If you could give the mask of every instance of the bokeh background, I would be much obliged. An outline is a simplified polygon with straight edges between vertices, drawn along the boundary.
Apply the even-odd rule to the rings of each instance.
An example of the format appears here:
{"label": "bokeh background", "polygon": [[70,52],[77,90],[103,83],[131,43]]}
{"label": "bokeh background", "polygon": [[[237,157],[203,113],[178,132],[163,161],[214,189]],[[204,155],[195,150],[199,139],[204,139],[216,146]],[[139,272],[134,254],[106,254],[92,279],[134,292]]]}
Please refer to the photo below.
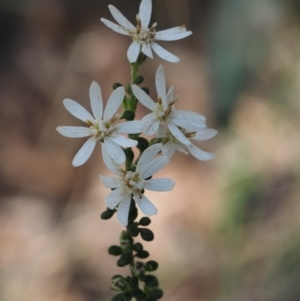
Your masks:
{"label": "bokeh background", "polygon": [[[160,44],[181,58],[180,64],[172,64],[158,59],[148,59],[140,69],[151,94],[155,98],[154,74],[158,64],[162,63],[166,70],[168,85],[174,84],[180,99],[178,107],[199,112],[208,117],[208,127],[219,129],[219,136],[198,145],[215,153],[217,158],[209,162],[200,162],[190,156],[176,154],[170,164],[157,176],[172,177],[177,184],[171,193],[148,193],[149,197],[159,209],[159,214],[153,218],[151,228],[157,236],[153,242],[144,244],[152,258],[161,264],[156,274],[165,293],[164,301],[267,301],[300,301],[300,194],[299,175],[300,143],[299,138],[300,116],[300,6],[298,0],[163,0],[153,0],[154,9],[152,22],[157,21],[159,30],[183,24],[194,33],[188,39]],[[0,301],[109,301],[114,294],[110,290],[110,277],[116,273],[127,275],[128,271],[117,267],[115,258],[107,254],[108,245],[116,244],[122,228],[114,218],[108,221],[99,220],[99,214],[106,209],[102,198],[109,192],[100,183],[98,173],[109,174],[102,164],[99,146],[86,164],[78,168],[72,168],[71,160],[85,140],[64,138],[55,131],[57,125],[81,125],[62,105],[63,98],[71,98],[89,108],[88,90],[91,82],[96,79],[102,87],[104,99],[108,99],[115,81],[126,83],[130,80],[126,51],[130,42],[127,38],[111,31],[99,22],[100,16],[113,20],[106,5],[114,4],[134,23],[140,0],[0,0]],[[140,116],[147,111],[139,108]]]}

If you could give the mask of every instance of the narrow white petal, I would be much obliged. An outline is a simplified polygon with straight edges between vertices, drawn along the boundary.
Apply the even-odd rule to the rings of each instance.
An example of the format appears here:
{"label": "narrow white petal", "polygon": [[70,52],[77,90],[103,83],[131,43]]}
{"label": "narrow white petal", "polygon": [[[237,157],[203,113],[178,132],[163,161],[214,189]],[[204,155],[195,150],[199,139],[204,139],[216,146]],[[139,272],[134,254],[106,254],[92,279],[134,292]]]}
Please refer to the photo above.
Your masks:
{"label": "narrow white petal", "polygon": [[147,43],[143,43],[142,50],[143,53],[147,56],[151,58],[153,58],[153,54],[151,48],[151,46]]}
{"label": "narrow white petal", "polygon": [[175,183],[173,180],[166,178],[160,178],[158,179],[152,179],[145,181],[144,186],[144,188],[153,191],[171,191],[175,185]]}
{"label": "narrow white petal", "polygon": [[173,123],[187,130],[192,131],[198,131],[203,129],[207,127],[206,126],[205,123],[206,119],[203,115],[193,112],[182,110],[173,110],[169,116]]}
{"label": "narrow white petal", "polygon": [[158,56],[167,61],[176,63],[180,61],[180,59],[176,56],[166,50],[156,43],[152,43],[151,46],[154,51]]}
{"label": "narrow white petal", "polygon": [[119,176],[123,176],[120,166],[115,162],[113,160],[109,155],[108,152],[105,147],[103,143],[101,144],[102,150],[102,155],[103,161],[105,165],[110,171]]}
{"label": "narrow white petal", "polygon": [[181,26],[173,27],[165,30],[159,31],[156,33],[168,34],[170,35],[179,33],[183,32],[187,32],[185,25],[183,25]]}
{"label": "narrow white petal", "polygon": [[157,94],[159,96],[162,98],[165,98],[166,94],[166,82],[164,69],[162,65],[159,65],[158,70],[157,68],[155,79]]}
{"label": "narrow white petal", "polygon": [[112,191],[105,197],[105,201],[106,205],[109,209],[114,209],[119,203],[124,196],[124,190],[120,187]]}
{"label": "narrow white petal", "polygon": [[68,126],[60,126],[55,129],[62,135],[66,137],[73,138],[75,138],[86,137],[91,135],[91,131],[90,128],[86,127]]}
{"label": "narrow white petal", "polygon": [[109,189],[120,187],[121,183],[122,183],[121,179],[117,178],[110,177],[101,175],[99,175],[101,181],[106,188],[111,188]]}
{"label": "narrow white petal", "polygon": [[116,137],[111,137],[112,140],[117,144],[121,146],[126,148],[128,147],[132,147],[136,146],[138,142],[136,141],[138,140],[135,140],[125,137],[121,135],[117,135]]}
{"label": "narrow white petal", "polygon": [[126,159],[123,149],[110,138],[105,138],[104,141],[104,145],[108,154],[115,162],[119,164],[123,164],[124,163]]}
{"label": "narrow white petal", "polygon": [[106,107],[104,111],[103,118],[105,120],[109,120],[112,118],[119,108],[124,98],[125,94],[125,90],[123,86],[121,86],[119,87],[113,91],[106,105]]}
{"label": "narrow white petal", "polygon": [[127,19],[117,8],[112,5],[110,5],[108,6],[111,13],[114,18],[123,28],[134,32],[136,30],[135,26],[133,26],[131,22],[127,20]]}
{"label": "narrow white petal", "polygon": [[142,131],[145,135],[150,136],[154,135],[158,129],[160,124],[160,121],[157,120],[155,115],[154,113],[150,113],[142,118],[141,122],[142,124]]}
{"label": "narrow white petal", "polygon": [[135,63],[138,57],[140,52],[140,48],[141,48],[139,43],[137,41],[133,41],[129,47],[127,51],[127,57],[130,63]]}
{"label": "narrow white petal", "polygon": [[210,159],[214,158],[214,154],[207,152],[204,151],[195,146],[196,145],[190,144],[192,145],[187,146],[187,148],[192,155],[199,160],[205,161],[212,160]]}
{"label": "narrow white petal", "polygon": [[115,126],[115,127],[119,133],[135,134],[143,132],[142,131],[142,125],[140,120],[132,120],[134,121],[129,121],[120,123]]}
{"label": "narrow white petal", "polygon": [[120,223],[124,226],[127,226],[128,222],[128,218],[130,206],[131,200],[131,194],[126,194],[123,198],[119,204],[117,212],[117,218]]}
{"label": "narrow white petal", "polygon": [[156,133],[156,136],[159,138],[165,137],[169,131],[167,130],[169,129],[164,126],[160,124],[159,128]]}
{"label": "narrow white petal", "polygon": [[191,143],[188,138],[185,137],[185,136],[175,124],[171,122],[168,122],[168,126],[170,131],[175,138],[185,145],[190,145]]}
{"label": "narrow white petal", "polygon": [[141,20],[142,28],[147,28],[149,24],[151,16],[152,10],[152,0],[142,0],[139,9],[139,14],[138,14]]}
{"label": "narrow white petal", "polygon": [[162,149],[162,154],[166,156],[168,156],[168,158],[171,158],[173,155],[176,149],[175,144],[172,142],[168,142],[165,144],[164,145]]}
{"label": "narrow white petal", "polygon": [[146,166],[150,163],[161,150],[162,149],[162,145],[161,143],[157,143],[152,145],[145,150],[141,156],[137,164],[136,170],[140,172],[142,172]]}
{"label": "narrow white petal", "polygon": [[169,90],[166,96],[167,103],[170,103],[173,99],[174,101],[174,86],[172,85],[169,89]]}
{"label": "narrow white petal", "polygon": [[130,35],[129,31],[126,30],[126,29],[119,25],[108,20],[104,18],[101,18],[100,21],[101,21],[108,27],[114,31],[121,34],[126,35]]}
{"label": "narrow white petal", "polygon": [[83,107],[78,103],[73,100],[69,99],[64,99],[63,103],[65,107],[72,115],[81,120],[85,122],[88,121],[94,121],[94,117]]}
{"label": "narrow white petal", "polygon": [[191,137],[191,139],[198,141],[204,141],[209,139],[215,136],[216,134],[217,136],[218,131],[213,129],[203,129],[203,130],[196,132],[195,136]]}
{"label": "narrow white petal", "polygon": [[161,156],[154,159],[146,166],[144,168],[142,172],[142,178],[145,179],[153,175],[160,170],[166,165],[168,164],[169,160],[170,159],[166,156]]}
{"label": "narrow white petal", "polygon": [[91,137],[85,143],[80,149],[75,156],[72,162],[73,166],[76,167],[84,164],[90,157],[94,149],[96,144],[96,140],[95,139]]}
{"label": "narrow white petal", "polygon": [[94,116],[97,120],[101,120],[102,119],[103,109],[103,102],[102,98],[101,89],[98,83],[94,81],[91,85],[90,87],[89,94],[91,105],[92,111]]}
{"label": "narrow white petal", "polygon": [[139,87],[137,85],[133,84],[132,86],[132,90],[136,98],[146,107],[150,110],[153,111],[156,109],[156,105],[155,103],[148,94]]}
{"label": "narrow white petal", "polygon": [[182,39],[186,37],[191,35],[193,33],[190,31],[179,31],[177,32],[176,33],[174,29],[174,33],[170,33],[166,31],[160,31],[156,32],[155,37],[156,40],[172,41]]}
{"label": "narrow white petal", "polygon": [[136,194],[135,193],[134,198],[138,206],[143,213],[147,216],[151,216],[157,214],[157,209],[150,201],[147,197],[143,195],[140,196]]}

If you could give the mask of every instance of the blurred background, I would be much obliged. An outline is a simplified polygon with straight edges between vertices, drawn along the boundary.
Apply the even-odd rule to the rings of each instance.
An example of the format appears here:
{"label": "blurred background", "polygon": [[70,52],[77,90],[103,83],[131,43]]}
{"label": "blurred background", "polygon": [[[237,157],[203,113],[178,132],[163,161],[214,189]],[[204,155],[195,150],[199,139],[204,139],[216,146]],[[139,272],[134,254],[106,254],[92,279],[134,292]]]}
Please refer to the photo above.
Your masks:
{"label": "blurred background", "polygon": [[[165,293],[164,301],[267,301],[300,301],[300,204],[299,200],[300,152],[299,130],[300,122],[300,6],[298,0],[248,0],[153,0],[154,11],[151,22],[158,21],[158,30],[185,24],[194,35],[184,40],[160,44],[181,58],[180,64],[171,64],[156,57],[145,62],[138,73],[146,78],[144,84],[150,88],[151,97],[155,97],[154,74],[160,62],[164,65],[169,86],[173,83],[180,98],[178,107],[198,112],[207,116],[209,127],[218,129],[220,135],[198,146],[215,153],[217,158],[209,162],[200,162],[190,156],[176,154],[168,166],[156,176],[173,178],[177,185],[171,193],[147,193],[159,210],[159,214],[153,218],[151,228],[156,236],[155,241],[143,244],[160,266],[156,274]],[[101,161],[100,146],[96,149],[89,161],[80,168],[72,168],[71,161],[85,139],[70,139],[60,136],[55,129],[58,125],[82,125],[66,111],[62,103],[63,98],[72,98],[90,110],[88,93],[91,82],[97,80],[103,91],[104,100],[108,99],[114,82],[126,83],[130,81],[130,68],[125,54],[131,40],[108,29],[99,20],[103,17],[113,21],[107,6],[112,3],[134,24],[140,0],[0,0],[0,263],[0,301],[109,301],[114,293],[109,290],[111,276],[117,273],[127,275],[129,270],[116,267],[116,258],[107,255],[107,247],[117,243],[122,228],[115,218],[105,221],[99,219],[100,213],[106,209],[103,199],[108,192],[99,181],[98,174],[110,174]],[[146,109],[139,107],[139,117],[146,113]]]}

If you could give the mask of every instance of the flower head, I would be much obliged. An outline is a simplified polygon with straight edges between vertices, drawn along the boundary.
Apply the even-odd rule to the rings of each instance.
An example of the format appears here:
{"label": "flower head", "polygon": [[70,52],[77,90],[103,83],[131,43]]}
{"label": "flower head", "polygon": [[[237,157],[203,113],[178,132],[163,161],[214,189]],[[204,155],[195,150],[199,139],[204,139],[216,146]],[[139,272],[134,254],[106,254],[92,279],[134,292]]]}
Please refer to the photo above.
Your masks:
{"label": "flower head", "polygon": [[128,224],[128,217],[132,196],[140,209],[147,216],[155,215],[158,212],[156,208],[144,194],[144,190],[146,189],[154,191],[168,191],[172,190],[175,184],[171,179],[164,178],[156,179],[147,179],[160,170],[169,162],[169,158],[166,156],[155,157],[162,150],[162,144],[154,144],[145,150],[137,163],[135,171],[126,171],[122,169],[120,165],[116,164],[110,157],[105,149],[103,149],[102,154],[104,162],[108,169],[118,176],[118,178],[100,175],[100,178],[105,187],[113,189],[105,198],[105,202],[108,208],[113,209],[118,206],[117,213],[117,217],[120,223],[125,226]]}
{"label": "flower head", "polygon": [[132,85],[132,90],[136,98],[145,106],[153,112],[143,117],[141,121],[142,132],[147,135],[150,136],[154,135],[158,130],[160,126],[164,126],[168,128],[172,135],[184,145],[190,145],[191,143],[189,139],[184,134],[180,129],[181,128],[185,129],[188,131],[198,131],[203,129],[207,126],[205,124],[206,118],[198,113],[182,110],[175,110],[175,104],[179,97],[174,97],[174,89],[172,85],[167,93],[166,90],[166,82],[164,70],[162,65],[160,65],[157,70],[155,79],[156,83],[156,88],[158,96],[156,103],[151,99],[148,94],[144,92],[141,88],[136,85]]}
{"label": "flower head", "polygon": [[127,56],[130,63],[136,62],[141,50],[147,57],[153,58],[152,50],[163,59],[172,62],[179,62],[179,58],[169,52],[157,44],[155,40],[161,40],[170,41],[182,39],[192,34],[192,31],[187,31],[184,25],[166,30],[156,32],[157,23],[155,23],[150,27],[148,27],[150,21],[152,9],[152,0],[142,0],[139,8],[139,12],[136,18],[137,24],[136,26],[126,19],[120,11],[112,5],[108,6],[111,13],[114,18],[119,24],[116,24],[106,19],[101,18],[101,21],[108,27],[121,34],[130,36],[132,39],[132,43],[127,52]]}
{"label": "flower head", "polygon": [[[164,127],[160,127],[157,133],[157,137],[161,138],[164,144],[162,148],[162,154],[167,156],[171,158],[176,150],[186,154],[190,154],[189,153],[197,159],[203,161],[207,161],[214,158],[214,154],[207,152],[203,151],[192,143],[190,145],[186,145],[182,143],[172,135],[172,134],[168,129]],[[205,128],[200,130],[196,132],[189,132],[183,129],[180,129],[185,136],[188,140],[203,141],[208,140],[216,135],[217,131],[213,129],[209,129]]]}
{"label": "flower head", "polygon": [[105,148],[110,155],[117,163],[121,164],[125,162],[126,158],[123,149],[120,147],[132,147],[137,145],[137,141],[127,138],[119,134],[122,133],[132,134],[141,132],[140,121],[131,121],[115,124],[113,123],[120,117],[116,113],[120,106],[125,95],[125,91],[124,87],[120,87],[113,91],[103,113],[103,104],[100,86],[95,82],[93,82],[90,87],[90,92],[89,92],[92,111],[94,116],[91,115],[88,111],[75,101],[70,99],[65,99],[63,103],[65,107],[72,115],[86,123],[88,127],[74,126],[61,126],[57,127],[57,131],[64,136],[72,138],[90,137],[81,148],[75,156],[72,162],[73,166],[79,166],[85,163],[91,155],[98,140],[101,142],[102,148]]}

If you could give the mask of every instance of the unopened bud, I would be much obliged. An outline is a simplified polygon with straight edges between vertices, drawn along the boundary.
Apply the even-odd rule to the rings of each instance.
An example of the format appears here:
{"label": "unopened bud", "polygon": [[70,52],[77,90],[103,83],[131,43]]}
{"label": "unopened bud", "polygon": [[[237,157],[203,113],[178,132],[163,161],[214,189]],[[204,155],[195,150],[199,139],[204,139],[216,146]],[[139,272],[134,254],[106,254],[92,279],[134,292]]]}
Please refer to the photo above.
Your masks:
{"label": "unopened bud", "polygon": [[125,279],[121,276],[117,276],[113,277],[113,278],[111,282],[111,289],[115,291],[119,291],[121,292],[125,290],[127,286],[127,283]]}

